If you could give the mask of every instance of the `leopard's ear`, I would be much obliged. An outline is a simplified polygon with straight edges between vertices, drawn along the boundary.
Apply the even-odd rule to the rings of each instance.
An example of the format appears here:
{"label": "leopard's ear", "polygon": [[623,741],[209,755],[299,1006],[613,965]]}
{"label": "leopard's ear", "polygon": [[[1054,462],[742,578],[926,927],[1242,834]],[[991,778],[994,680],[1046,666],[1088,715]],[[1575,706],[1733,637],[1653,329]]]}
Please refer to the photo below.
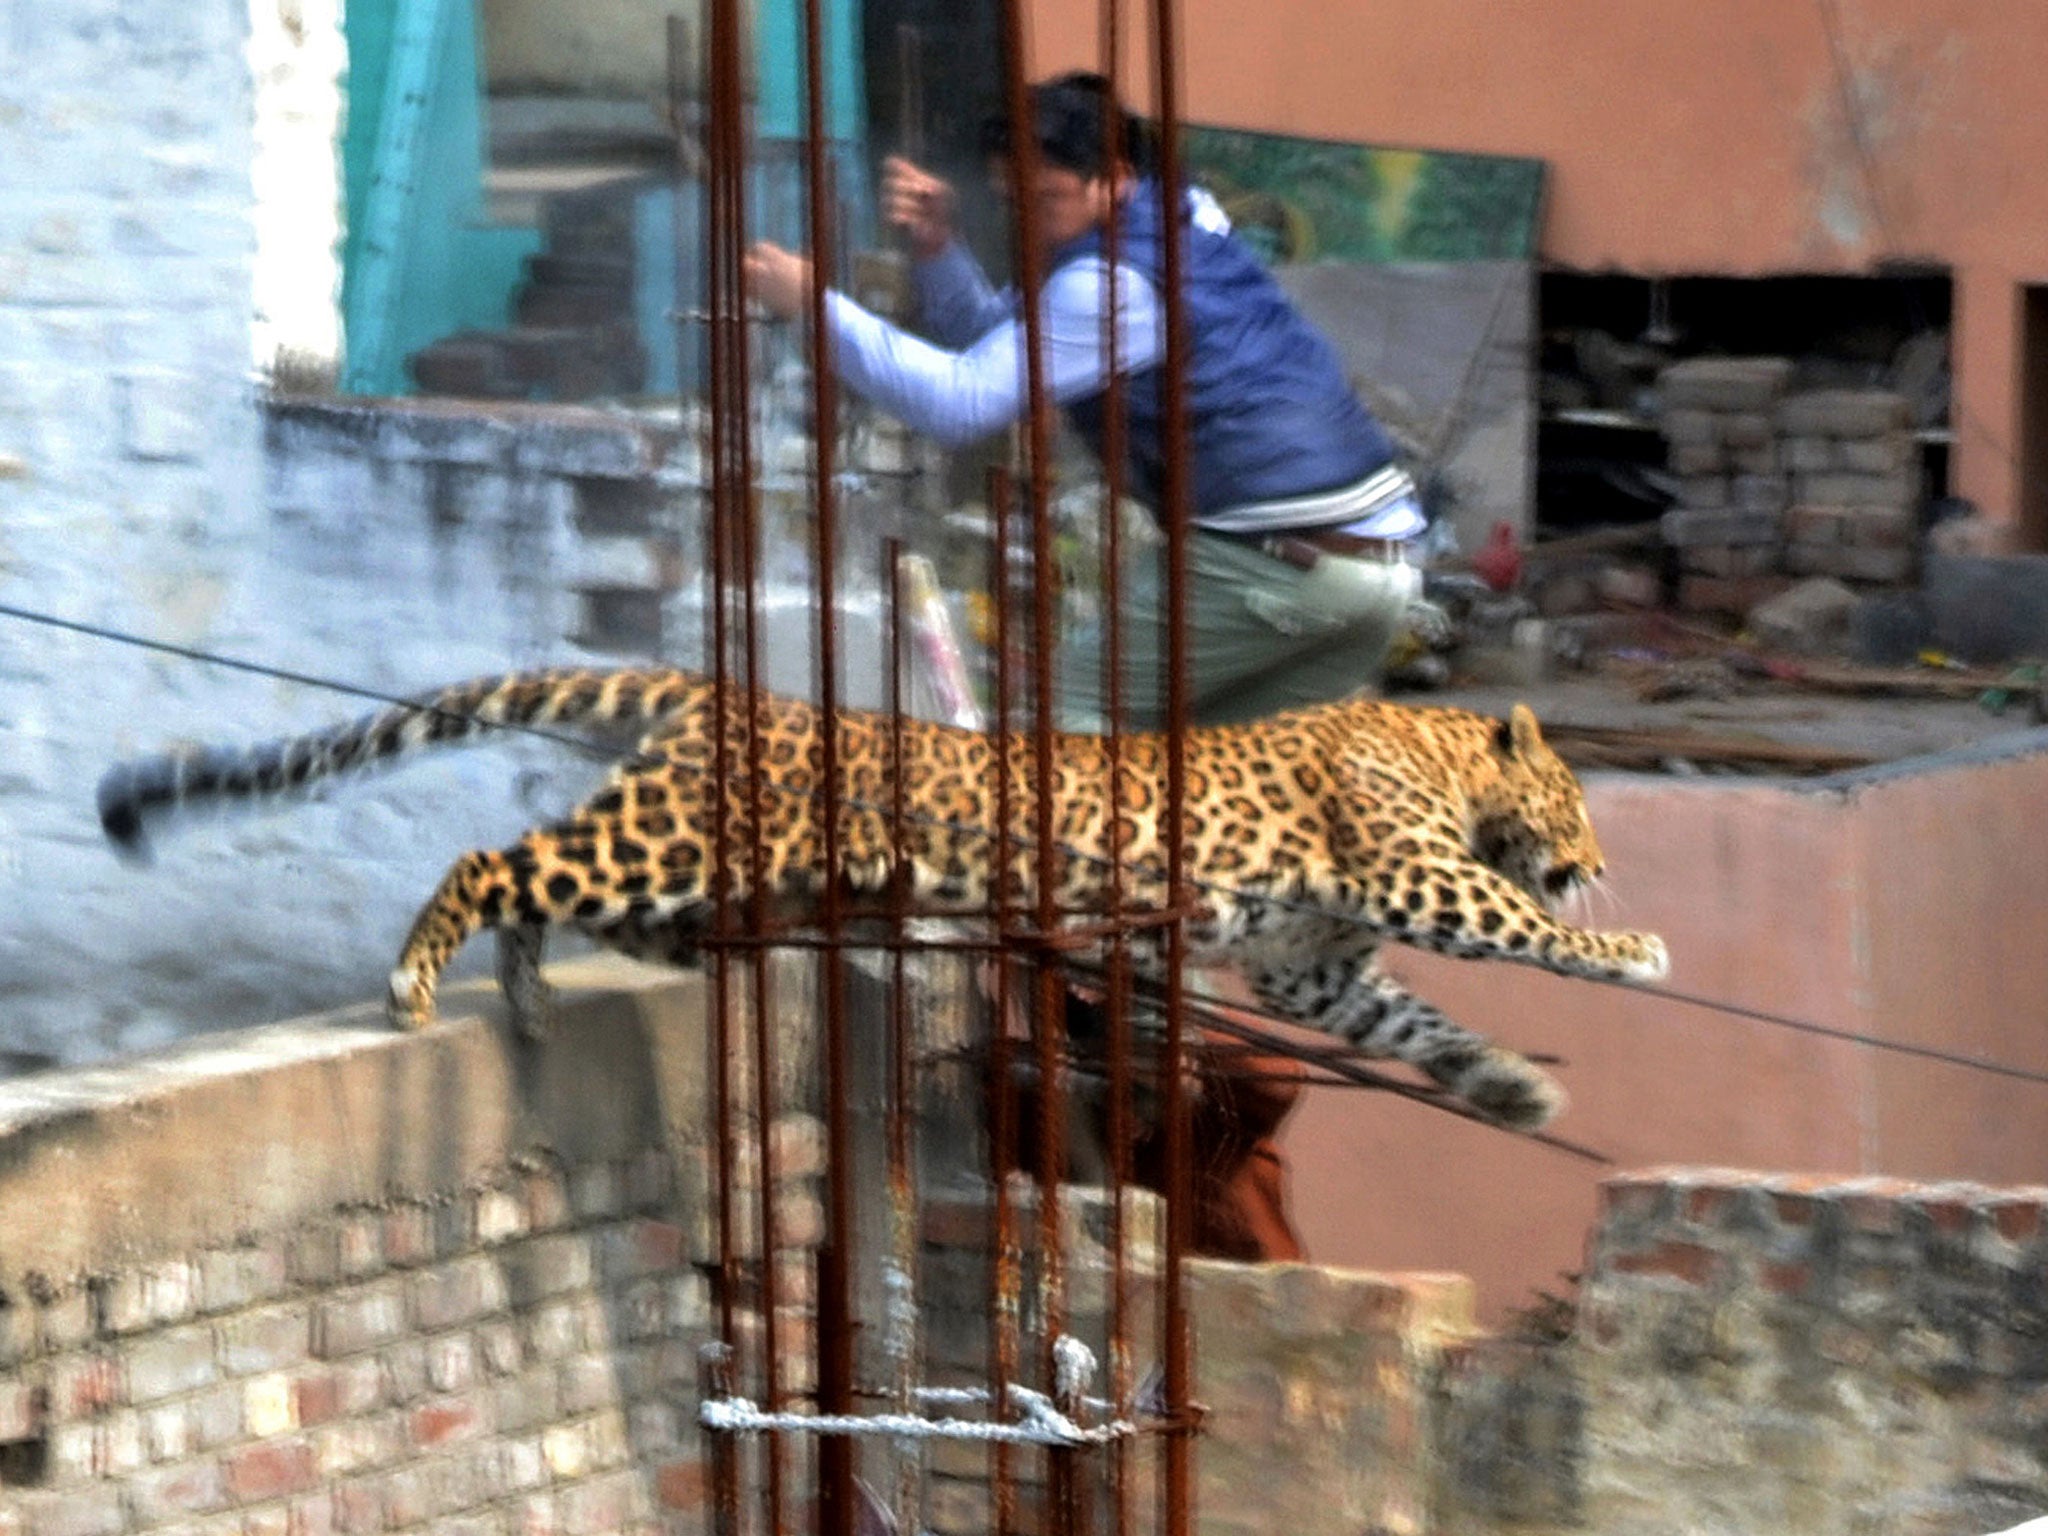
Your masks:
{"label": "leopard's ear", "polygon": [[1504,754],[1526,757],[1541,749],[1544,743],[1539,724],[1533,713],[1525,704],[1518,703],[1513,706],[1509,719],[1501,723],[1497,733],[1497,748]]}

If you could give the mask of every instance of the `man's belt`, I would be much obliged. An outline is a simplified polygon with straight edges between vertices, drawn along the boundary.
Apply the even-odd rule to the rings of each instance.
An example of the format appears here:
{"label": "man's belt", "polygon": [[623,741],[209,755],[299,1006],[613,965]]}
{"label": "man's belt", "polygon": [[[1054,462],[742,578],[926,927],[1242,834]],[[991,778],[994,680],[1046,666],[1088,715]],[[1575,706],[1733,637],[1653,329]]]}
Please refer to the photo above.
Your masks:
{"label": "man's belt", "polygon": [[1258,541],[1258,547],[1270,557],[1304,571],[1312,570],[1325,555],[1386,564],[1402,563],[1408,554],[1406,541],[1368,537],[1334,530],[1308,530],[1265,536]]}

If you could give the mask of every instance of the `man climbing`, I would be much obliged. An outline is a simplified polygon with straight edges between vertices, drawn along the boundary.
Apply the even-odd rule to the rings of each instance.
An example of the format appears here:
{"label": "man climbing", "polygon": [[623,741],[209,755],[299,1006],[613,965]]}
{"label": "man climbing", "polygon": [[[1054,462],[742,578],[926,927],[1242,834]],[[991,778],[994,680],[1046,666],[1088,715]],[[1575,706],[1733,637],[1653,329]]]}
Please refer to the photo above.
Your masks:
{"label": "man climbing", "polygon": [[[1331,346],[1309,325],[1207,197],[1194,194],[1172,222],[1183,239],[1191,498],[1188,558],[1189,689],[1197,723],[1240,721],[1378,684],[1389,644],[1422,583],[1409,552],[1426,519],[1389,438],[1351,391]],[[1033,87],[1030,106],[1039,159],[1032,188],[1046,275],[1040,297],[1045,382],[1075,429],[1100,453],[1109,378],[1103,319],[1112,282],[1119,321],[1116,357],[1128,412],[1127,492],[1158,512],[1163,472],[1164,269],[1167,223],[1146,125],[1117,104],[1102,77],[1076,72]],[[1024,326],[1015,292],[996,292],[953,231],[951,186],[898,159],[885,166],[883,216],[909,236],[920,337],[831,292],[826,301],[829,355],[848,386],[916,430],[959,446],[1013,423],[1025,412]],[[1165,596],[1156,561],[1139,560],[1121,575],[1124,724],[1155,728],[1164,718]],[[1079,729],[1103,722],[1102,636],[1072,635],[1061,677],[1063,715]],[[763,242],[747,258],[751,289],[768,309],[793,318],[804,305],[810,270],[803,258]],[[984,140],[1000,184],[1015,196],[1005,124],[992,124]],[[1113,273],[1102,252],[1113,209],[1120,243]]]}
{"label": "man climbing", "polygon": [[[1103,77],[1075,72],[1035,86],[1029,99],[1037,162],[1030,187],[1045,276],[1039,296],[1044,382],[1074,428],[1101,456],[1110,373],[1105,320],[1113,284],[1118,325],[1114,357],[1126,402],[1126,491],[1158,514],[1164,476],[1165,250],[1172,231],[1183,241],[1190,510],[1187,550],[1189,693],[1195,723],[1236,722],[1378,685],[1389,647],[1422,583],[1409,550],[1426,525],[1412,479],[1396,464],[1393,444],[1350,389],[1334,353],[1202,194],[1168,219],[1146,125],[1120,106]],[[951,447],[966,444],[1017,421],[1027,410],[1021,297],[994,288],[953,230],[953,188],[904,160],[885,164],[881,211],[910,243],[920,337],[831,292],[826,298],[827,351],[843,382],[884,410]],[[1205,1059],[1196,1110],[1198,1250],[1235,1258],[1295,1259],[1303,1252],[1285,1211],[1278,1127],[1299,1096],[1298,1067],[1285,1056]],[[1124,662],[1119,704],[1125,726],[1157,729],[1165,718],[1166,595],[1157,560],[1136,560],[1118,574]],[[1106,722],[1105,637],[1093,628],[1065,637],[1059,713],[1070,729],[1100,729]],[[750,289],[769,310],[793,319],[805,306],[812,276],[804,258],[763,242],[746,259]],[[1005,122],[984,134],[992,171],[1006,196],[1020,195]],[[1143,1128],[1133,1151],[1141,1183],[1164,1177],[1158,1126]],[[1076,1036],[1103,1028],[1099,1013],[1077,999],[1067,1011]],[[1103,251],[1113,217],[1119,242],[1113,268]]]}

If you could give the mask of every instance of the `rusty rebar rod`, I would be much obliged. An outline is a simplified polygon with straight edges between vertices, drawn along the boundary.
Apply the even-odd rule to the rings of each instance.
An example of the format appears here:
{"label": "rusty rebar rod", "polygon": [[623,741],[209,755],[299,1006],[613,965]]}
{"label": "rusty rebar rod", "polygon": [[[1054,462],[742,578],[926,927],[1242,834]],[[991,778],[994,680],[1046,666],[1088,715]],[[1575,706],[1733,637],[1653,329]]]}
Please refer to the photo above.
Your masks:
{"label": "rusty rebar rod", "polygon": [[[1021,1298],[1021,1263],[1008,1175],[1015,1160],[1016,1138],[1010,1082],[1011,1048],[1009,1028],[1015,978],[1012,950],[1006,946],[995,953],[989,1083],[989,1133],[993,1215],[989,1313],[994,1328],[990,1342],[990,1402],[1007,1404],[1010,1383],[1017,1378]],[[999,465],[990,469],[986,486],[991,516],[995,675],[990,767],[996,823],[990,884],[991,928],[1000,933],[1010,926],[1012,915],[1012,858],[1014,785],[1010,749],[1013,680],[1009,551],[1014,483]],[[994,1536],[1011,1536],[1018,1523],[1012,1449],[999,1441],[990,1450],[994,1486]]]}
{"label": "rusty rebar rod", "polygon": [[[1167,754],[1164,806],[1169,900],[1179,903],[1185,891],[1186,730],[1190,719],[1187,628],[1187,543],[1192,501],[1188,469],[1189,444],[1185,386],[1190,350],[1185,301],[1185,254],[1181,234],[1186,192],[1180,153],[1177,37],[1174,0],[1152,0],[1152,31],[1161,211],[1165,324],[1164,364],[1160,382],[1161,477],[1159,515],[1166,534]],[[1166,930],[1166,1040],[1162,1112],[1168,1178],[1162,1309],[1164,1381],[1170,1429],[1164,1459],[1163,1536],[1189,1536],[1193,1521],[1192,1448],[1189,1422],[1191,1341],[1182,1270],[1192,1235],[1191,1123],[1183,1081],[1187,1052],[1183,972],[1187,957],[1185,927],[1177,924]]]}
{"label": "rusty rebar rod", "polygon": [[[1122,252],[1122,197],[1111,197],[1103,227],[1103,345],[1106,388],[1103,421],[1102,599],[1099,609],[1105,620],[1104,685],[1105,774],[1103,824],[1109,828],[1105,907],[1112,918],[1124,915],[1123,842],[1117,834],[1123,814],[1123,551],[1121,507],[1126,469],[1128,405],[1122,370],[1119,265]],[[1130,1245],[1126,1219],[1126,1191],[1132,1187],[1135,1134],[1129,947],[1121,935],[1111,941],[1106,954],[1108,1059],[1107,1144],[1110,1201],[1108,1359],[1108,1393],[1120,1417],[1132,1417],[1135,1369],[1131,1339]],[[1113,110],[1103,115],[1103,159],[1113,179],[1131,157],[1122,114],[1122,15],[1119,0],[1101,0],[1100,68]],[[1128,1536],[1133,1527],[1129,1447],[1119,1443],[1107,1448],[1109,1528],[1112,1536]]]}
{"label": "rusty rebar rod", "polygon": [[[804,0],[802,15],[805,199],[810,262],[806,301],[811,386],[818,676],[821,741],[820,835],[823,864],[821,927],[828,942],[819,977],[824,1005],[827,1225],[818,1261],[818,1409],[827,1414],[851,1412],[854,1390],[852,1275],[857,1240],[851,1150],[846,994],[842,955],[831,945],[843,937],[840,810],[844,795],[840,766],[836,460],[838,429],[836,383],[827,324],[827,288],[835,268],[835,199],[829,154],[824,25],[821,0]],[[854,1447],[851,1438],[827,1438],[818,1449],[818,1530],[821,1536],[851,1536],[855,1514]]]}
{"label": "rusty rebar rod", "polygon": [[[1168,1176],[1163,1354],[1170,1428],[1160,1497],[1168,1536],[1186,1536],[1190,1520],[1187,1319],[1179,1282],[1191,1220],[1182,925],[1198,906],[1186,876],[1184,734],[1187,725],[1185,319],[1181,311],[1180,185],[1171,0],[1155,0],[1153,27],[1166,213],[1163,522],[1167,538],[1163,893],[1132,907],[1121,822],[1141,797],[1124,749],[1121,504],[1129,450],[1117,277],[1121,206],[1106,217],[1104,574],[1105,820],[1112,830],[1103,893],[1063,905],[1058,827],[1059,588],[1052,506],[1051,408],[1041,299],[1046,263],[1022,0],[1006,0],[1001,16],[1025,407],[1018,465],[991,478],[996,699],[991,730],[989,937],[915,947],[994,955],[996,1010],[989,1046],[989,1137],[994,1227],[988,1398],[1000,1414],[1032,1375],[1073,1414],[1084,1410],[1059,1349],[1071,1319],[1062,1207],[1066,1165],[1068,955],[1098,948],[1109,990],[1111,1244],[1109,1405],[1129,1417],[1136,1355],[1125,1194],[1131,1183],[1137,1065],[1130,944],[1165,954],[1163,1083]],[[818,1253],[816,1408],[837,1419],[881,1395],[855,1379],[853,1271],[882,1255],[861,1248],[852,1156],[845,959],[849,916],[884,917],[893,970],[887,1090],[888,1246],[902,1285],[916,1284],[915,1122],[917,1057],[909,1008],[911,794],[897,551],[888,549],[888,799],[860,814],[887,823],[893,865],[885,898],[850,909],[841,880],[848,799],[840,689],[836,400],[826,287],[837,266],[822,0],[802,5],[804,195],[810,260],[805,306],[811,392],[819,762],[812,806],[825,876],[812,933],[787,932],[776,923],[767,883],[760,530],[745,295],[747,169],[742,32],[737,0],[707,0],[705,313],[710,351],[711,628],[716,773],[713,950],[719,1132],[721,1333],[737,1345],[742,1237],[735,1219],[733,962],[752,959],[754,1123],[760,1140],[759,1263],[762,1375],[771,1408],[780,1400],[777,1182],[772,1139],[777,1071],[768,997],[770,945],[809,947],[820,957],[826,1222]],[[855,1512],[853,1437],[835,1431],[818,1441],[816,1519],[819,1536],[847,1536]],[[1049,1536],[1086,1536],[1093,1506],[1080,1449],[1054,1449],[1038,1528]],[[1033,1167],[1022,1171],[1010,1081],[1014,1019],[1028,1032],[1038,1078]],[[1023,1234],[1010,1172],[1028,1172],[1037,1198],[1032,1360],[1024,1359]],[[1019,1529],[1016,1448],[992,1450],[996,1533]],[[1121,99],[1121,17],[1117,0],[1104,0],[1102,49],[1112,104]],[[1126,1454],[1112,1444],[1106,1462],[1116,1536],[1132,1529]],[[768,1530],[783,1532],[780,1431],[768,1432]],[[731,1429],[714,1430],[714,1478],[738,1479]],[[1119,112],[1104,121],[1110,175],[1130,158]],[[885,1394],[901,1407],[917,1392],[907,1354]],[[1028,582],[1012,558],[1018,512],[1029,518]]]}

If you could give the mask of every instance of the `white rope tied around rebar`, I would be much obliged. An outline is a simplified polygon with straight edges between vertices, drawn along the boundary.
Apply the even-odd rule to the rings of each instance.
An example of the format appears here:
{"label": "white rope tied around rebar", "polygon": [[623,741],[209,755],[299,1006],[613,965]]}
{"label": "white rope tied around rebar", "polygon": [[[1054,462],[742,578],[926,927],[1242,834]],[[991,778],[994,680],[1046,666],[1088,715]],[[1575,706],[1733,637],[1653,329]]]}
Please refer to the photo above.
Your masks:
{"label": "white rope tied around rebar", "polygon": [[1131,1420],[1118,1420],[1095,1427],[1082,1427],[1047,1405],[1041,1410],[1027,1409],[1024,1422],[1013,1424],[889,1413],[869,1415],[814,1415],[764,1411],[750,1400],[735,1397],[706,1401],[699,1410],[699,1421],[707,1429],[739,1433],[779,1431],[823,1435],[862,1435],[1036,1445],[1057,1448],[1085,1448],[1136,1435],[1139,1426]]}
{"label": "white rope tied around rebar", "polygon": [[1083,1341],[1071,1335],[1061,1334],[1053,1342],[1054,1383],[1055,1393],[1060,1400],[1077,1401],[1093,1381],[1097,1365],[1095,1355]]}
{"label": "white rope tied around rebar", "polygon": [[[985,1405],[991,1401],[989,1392],[982,1388],[955,1388],[921,1387],[915,1390],[919,1401],[930,1404]],[[1009,1387],[1009,1394],[1021,1407],[1028,1399],[1049,1404],[1050,1399],[1032,1389],[1013,1383]],[[1098,1413],[1116,1412],[1116,1404],[1107,1399],[1093,1396],[1079,1397],[1081,1406]]]}
{"label": "white rope tied around rebar", "polygon": [[[876,1435],[915,1439],[948,1439],[1074,1448],[1099,1445],[1137,1434],[1138,1424],[1122,1417],[1092,1428],[1081,1425],[1060,1410],[1051,1396],[1016,1383],[1008,1384],[1007,1397],[1023,1419],[1017,1424],[893,1413],[866,1415],[815,1415],[765,1412],[751,1401],[737,1396],[705,1401],[698,1415],[705,1428],[742,1433],[785,1431],[814,1434]],[[1061,1396],[1104,1410],[1112,1405],[1083,1396],[1096,1368],[1095,1356],[1081,1340],[1062,1334],[1053,1344],[1055,1377]],[[988,1406],[993,1399],[985,1388],[920,1388],[915,1394],[922,1403]]]}

